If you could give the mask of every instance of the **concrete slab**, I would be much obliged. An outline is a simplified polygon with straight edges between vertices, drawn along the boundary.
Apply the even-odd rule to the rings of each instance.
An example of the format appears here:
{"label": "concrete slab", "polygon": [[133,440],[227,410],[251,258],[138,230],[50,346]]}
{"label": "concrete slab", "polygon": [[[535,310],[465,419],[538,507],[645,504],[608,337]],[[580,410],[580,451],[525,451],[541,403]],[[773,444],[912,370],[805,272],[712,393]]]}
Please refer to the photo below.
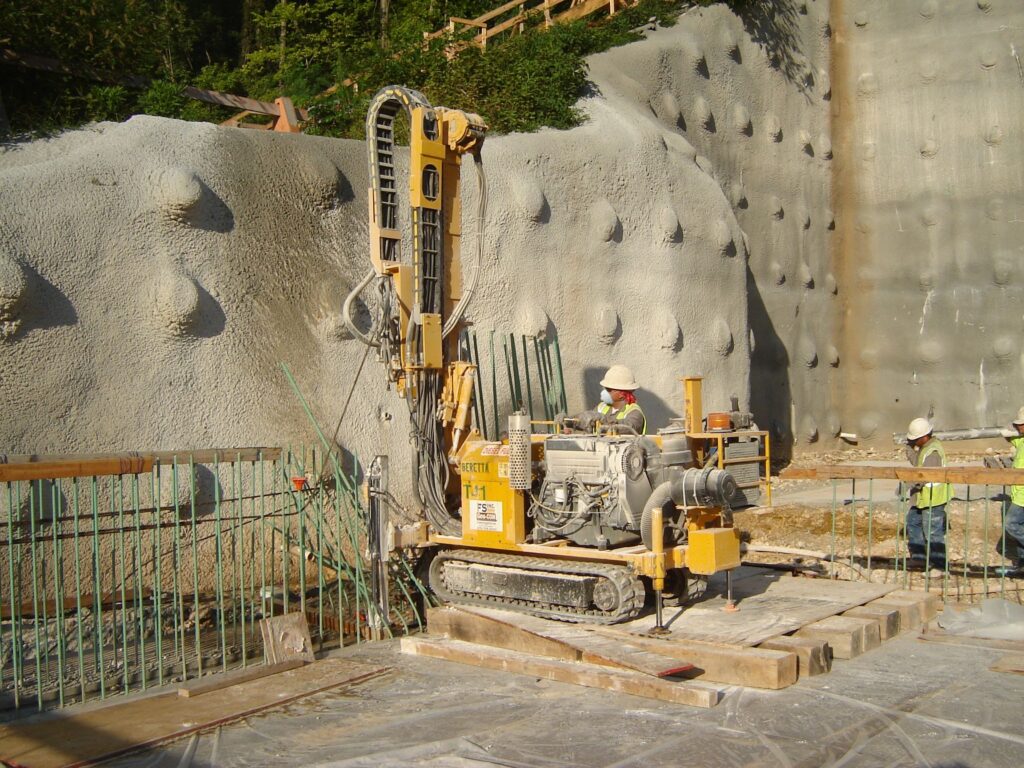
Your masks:
{"label": "concrete slab", "polygon": [[757,765],[843,765],[852,768],[905,765],[970,766],[974,768],[1018,768],[1024,748],[1020,725],[1024,712],[1024,676],[990,671],[1004,651],[924,643],[905,633],[868,654],[834,667],[831,674],[805,678],[781,692],[731,688],[717,708],[703,710],[429,659],[402,656],[395,641],[345,649],[344,657],[396,669],[390,676],[342,693],[326,693],[289,707],[163,748],[160,752],[111,763],[116,768],[189,765],[228,768],[258,765],[354,768],[525,766],[606,768],[658,764],[734,768]]}

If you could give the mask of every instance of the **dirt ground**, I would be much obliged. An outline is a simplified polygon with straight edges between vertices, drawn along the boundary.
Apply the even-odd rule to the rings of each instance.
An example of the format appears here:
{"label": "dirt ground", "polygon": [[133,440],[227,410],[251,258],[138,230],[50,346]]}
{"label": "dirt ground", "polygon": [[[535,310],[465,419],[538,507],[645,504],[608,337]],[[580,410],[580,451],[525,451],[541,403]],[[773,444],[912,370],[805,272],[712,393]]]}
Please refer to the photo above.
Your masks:
{"label": "dirt ground", "polygon": [[[997,577],[992,569],[1009,562],[998,553],[1002,532],[1003,488],[955,485],[955,497],[947,506],[948,570],[939,578],[907,568],[906,532],[903,524],[907,508],[896,481],[824,481],[790,480],[773,477],[772,506],[747,508],[734,513],[734,521],[749,549],[743,557],[750,562],[788,565],[846,578],[884,582],[899,581],[913,586],[942,590],[948,599],[971,601],[996,594],[1020,602],[1022,581]],[[789,466],[800,467],[846,463],[906,463],[902,448],[889,451],[865,449],[796,457]],[[952,452],[950,464],[980,464],[983,457],[996,451]]]}

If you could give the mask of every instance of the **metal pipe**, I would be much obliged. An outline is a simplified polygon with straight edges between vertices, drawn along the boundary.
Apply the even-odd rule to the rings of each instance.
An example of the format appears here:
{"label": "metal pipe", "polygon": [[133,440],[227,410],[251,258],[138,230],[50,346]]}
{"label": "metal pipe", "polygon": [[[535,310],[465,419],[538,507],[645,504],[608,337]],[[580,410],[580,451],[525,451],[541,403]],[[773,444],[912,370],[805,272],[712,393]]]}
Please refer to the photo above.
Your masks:
{"label": "metal pipe", "polygon": [[[1018,437],[1016,430],[1011,430],[1004,427],[988,427],[984,428],[972,428],[936,431],[931,434],[942,441],[952,441]],[[897,445],[905,445],[907,441],[906,433],[893,433],[893,442]]]}

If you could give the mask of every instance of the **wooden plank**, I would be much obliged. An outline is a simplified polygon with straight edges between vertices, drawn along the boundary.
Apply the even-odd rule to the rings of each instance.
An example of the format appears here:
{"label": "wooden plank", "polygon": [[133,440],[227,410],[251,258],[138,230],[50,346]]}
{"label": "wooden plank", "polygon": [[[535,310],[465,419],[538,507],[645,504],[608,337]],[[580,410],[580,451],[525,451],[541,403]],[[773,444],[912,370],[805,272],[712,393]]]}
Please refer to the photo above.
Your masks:
{"label": "wooden plank", "polygon": [[942,629],[929,629],[918,634],[919,640],[972,647],[978,647],[999,650],[1004,650],[1019,653],[1024,653],[1024,641],[995,639],[970,636],[949,634]]}
{"label": "wooden plank", "polygon": [[[581,625],[569,624],[528,615],[480,607],[460,607],[452,610],[466,614],[469,620],[494,625],[492,636],[499,631],[506,636],[525,634],[563,645],[573,650],[578,661],[632,670],[658,677],[666,677],[679,675],[694,669],[692,664],[640,648],[626,641],[614,640],[598,635]],[[497,647],[508,647],[499,640]],[[468,638],[450,635],[456,639],[465,640]]]}
{"label": "wooden plank", "polygon": [[900,632],[921,628],[922,623],[920,605],[915,601],[910,601],[900,598],[892,598],[888,595],[865,604],[871,607],[888,610],[896,610],[899,614]]}
{"label": "wooden plank", "polygon": [[267,663],[274,664],[294,660],[311,662],[315,660],[306,616],[300,612],[293,612],[287,614],[260,619],[260,627]]}
{"label": "wooden plank", "polygon": [[758,647],[763,649],[790,652],[796,654],[798,665],[798,673],[801,677],[808,676],[815,676],[827,673],[831,670],[832,662],[832,649],[826,641],[812,638],[782,635],[761,643]]}
{"label": "wooden plank", "polygon": [[147,459],[164,464],[171,464],[176,460],[179,465],[187,465],[190,459],[196,464],[248,462],[260,460],[271,461],[281,459],[282,448],[268,447],[242,447],[238,448],[192,449],[111,453],[71,454],[0,454],[0,465],[57,462],[72,462],[119,459]]}
{"label": "wooden plank", "polygon": [[307,663],[299,658],[274,664],[260,665],[236,672],[218,673],[188,682],[177,689],[177,696],[184,698],[192,698],[231,686],[269,676],[300,667]]}
{"label": "wooden plank", "polygon": [[434,658],[517,674],[521,674],[560,682],[704,708],[714,707],[723,696],[720,689],[679,682],[671,682],[629,670],[614,670],[593,665],[552,659],[544,659],[510,650],[490,648],[447,638],[427,639],[416,637],[405,637],[400,641],[403,653]]}
{"label": "wooden plank", "polygon": [[1018,674],[1024,674],[1024,654],[1006,654],[994,664],[989,667],[990,671],[1001,672],[1006,672]]}
{"label": "wooden plank", "polygon": [[69,710],[60,717],[0,726],[0,758],[35,768],[80,768],[137,752],[197,732],[212,728],[340,686],[358,684],[388,672],[389,668],[372,666],[332,657],[275,675],[272,679],[253,680],[191,699],[181,699],[174,692],[74,713]]}
{"label": "wooden plank", "polygon": [[795,636],[826,641],[832,649],[833,657],[840,659],[852,659],[880,645],[880,636],[877,623],[872,620],[838,616],[834,616],[811,624],[799,630]]}
{"label": "wooden plank", "polygon": [[444,635],[461,641],[567,661],[578,661],[582,655],[580,651],[563,643],[522,631],[505,623],[494,621],[486,622],[465,611],[448,607],[426,609],[428,629],[431,633]]}
{"label": "wooden plank", "polygon": [[878,624],[881,641],[887,640],[899,634],[901,626],[900,611],[894,606],[863,605],[846,611],[841,615],[857,618],[874,620]]}
{"label": "wooden plank", "polygon": [[813,467],[786,467],[780,474],[781,479],[804,479],[819,480],[842,479],[880,479],[899,480],[910,483],[923,482],[944,482],[961,484],[1002,485],[1024,484],[1024,469],[1006,469],[971,466],[958,466],[938,468],[924,468],[889,466],[847,465],[822,465]]}
{"label": "wooden plank", "polygon": [[650,637],[644,637],[608,627],[598,627],[593,631],[612,637],[621,638],[643,649],[689,662],[694,665],[693,671],[685,675],[690,679],[774,690],[785,688],[795,683],[799,677],[796,653],[776,650],[718,644],[686,639]]}
{"label": "wooden plank", "polygon": [[135,458],[120,458],[73,461],[39,462],[21,464],[0,464],[0,482],[4,482],[112,475],[134,475],[152,472],[153,459]]}
{"label": "wooden plank", "polygon": [[933,593],[901,589],[888,593],[885,598],[900,600],[906,600],[917,605],[919,609],[922,621],[926,622],[936,617],[943,607],[942,601],[939,595]]}

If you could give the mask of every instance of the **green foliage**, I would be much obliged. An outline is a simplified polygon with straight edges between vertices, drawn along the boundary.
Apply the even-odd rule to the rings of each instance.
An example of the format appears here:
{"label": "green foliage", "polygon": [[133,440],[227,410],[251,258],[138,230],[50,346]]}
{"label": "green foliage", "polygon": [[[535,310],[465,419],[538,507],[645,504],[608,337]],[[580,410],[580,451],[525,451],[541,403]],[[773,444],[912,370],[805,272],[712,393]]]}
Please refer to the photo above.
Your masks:
{"label": "green foliage", "polygon": [[179,117],[185,105],[186,98],[181,93],[182,89],[179,85],[163,80],[154,80],[149,86],[139,97],[136,106],[138,111],[146,114],[167,117]]}
{"label": "green foliage", "polygon": [[93,86],[85,95],[85,113],[88,119],[96,121],[119,121],[124,119],[128,114],[129,95],[127,90],[120,86]]}
{"label": "green foliage", "polygon": [[[473,18],[496,7],[496,0],[288,0],[9,0],[0,3],[0,43],[17,51],[58,58],[75,72],[73,76],[5,67],[3,95],[14,130],[45,129],[89,119],[121,119],[134,110],[170,117],[221,122],[233,111],[180,97],[180,89],[188,84],[269,101],[283,94],[311,110],[310,133],[363,138],[366,106],[378,88],[397,82],[422,91],[433,102],[480,113],[495,132],[530,131],[545,126],[566,128],[582,119],[575,105],[586,89],[585,56],[638,38],[634,30],[655,15],[662,24],[671,23],[682,7],[681,0],[645,0],[610,17],[598,17],[541,30],[539,14],[531,20],[524,34],[507,33],[484,52],[470,45],[452,60],[445,55],[446,38],[424,47],[423,33],[443,27],[449,17]],[[127,92],[128,76],[149,79],[148,87]],[[357,82],[357,89],[341,84],[348,78]],[[731,0],[736,5],[765,0]]]}

